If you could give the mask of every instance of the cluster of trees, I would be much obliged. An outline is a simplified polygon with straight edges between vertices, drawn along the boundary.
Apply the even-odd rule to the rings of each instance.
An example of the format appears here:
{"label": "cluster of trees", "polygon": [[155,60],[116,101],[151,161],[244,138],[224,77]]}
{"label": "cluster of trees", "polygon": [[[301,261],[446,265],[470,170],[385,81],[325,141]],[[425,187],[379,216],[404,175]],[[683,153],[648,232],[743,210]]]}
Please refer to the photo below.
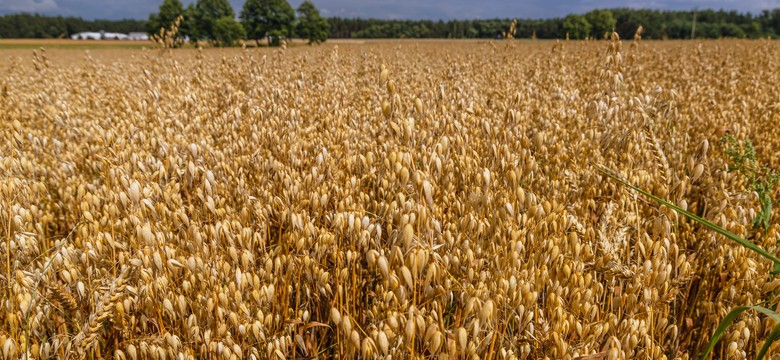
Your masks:
{"label": "cluster of trees", "polygon": [[19,14],[11,14],[0,16],[0,38],[63,38],[79,32],[103,30],[110,32],[126,33],[138,31],[143,31],[145,28],[145,21],[128,19],[122,20],[94,20],[90,21],[75,17],[49,16],[34,14],[21,13]]}
{"label": "cluster of trees", "polygon": [[[676,11],[622,9],[596,10],[580,15],[576,14],[561,18],[519,20],[516,27],[516,38],[564,39],[568,32],[570,39],[602,38],[605,33],[614,29],[623,38],[631,38],[640,24],[644,29],[643,39],[691,39],[693,25],[695,17],[695,38],[715,38],[728,37],[741,38],[780,37],[780,9],[766,10],[757,15],[722,10]],[[345,18],[329,18],[331,38],[496,38],[508,29],[511,19],[466,20],[437,21],[425,20],[392,20]]]}
{"label": "cluster of trees", "polygon": [[[332,18],[323,19],[314,4],[306,0],[297,10],[298,16],[286,0],[247,0],[237,20],[228,0],[198,0],[185,8],[179,0],[164,0],[158,13],[152,14],[147,24],[142,20],[90,21],[72,17],[54,17],[26,14],[15,14],[0,16],[0,38],[50,38],[65,37],[77,32],[101,30],[125,33],[144,29],[155,34],[162,27],[169,27],[180,15],[184,19],[179,28],[179,35],[195,40],[209,41],[217,45],[230,45],[242,38],[253,39],[259,42],[266,38],[271,44],[279,44],[281,39],[297,36],[315,43],[325,41],[328,37],[337,38],[495,38],[508,29],[511,19],[434,21],[430,20],[395,20]],[[623,38],[631,38],[640,24],[644,29],[643,38],[654,39],[718,38],[723,37],[747,38],[780,37],[780,9],[766,10],[757,15],[724,10],[675,11],[612,9],[608,10],[596,10],[583,14],[551,19],[521,20],[516,25],[516,38],[565,39],[567,32],[571,39],[600,38],[613,29]]]}
{"label": "cluster of trees", "polygon": [[231,46],[241,39],[255,40],[258,44],[263,40],[268,40],[269,45],[276,46],[281,44],[282,39],[297,36],[308,39],[309,43],[320,43],[327,39],[329,23],[321,17],[319,11],[311,1],[304,1],[297,10],[299,16],[296,20],[296,12],[286,0],[246,0],[239,16],[240,22],[236,20],[234,11],[228,0],[198,0],[185,8],[179,0],[164,0],[157,12],[150,15],[147,28],[150,33],[156,33],[162,28],[170,28],[180,16],[183,20],[178,27],[178,36],[186,37],[193,41],[207,41],[217,46]]}

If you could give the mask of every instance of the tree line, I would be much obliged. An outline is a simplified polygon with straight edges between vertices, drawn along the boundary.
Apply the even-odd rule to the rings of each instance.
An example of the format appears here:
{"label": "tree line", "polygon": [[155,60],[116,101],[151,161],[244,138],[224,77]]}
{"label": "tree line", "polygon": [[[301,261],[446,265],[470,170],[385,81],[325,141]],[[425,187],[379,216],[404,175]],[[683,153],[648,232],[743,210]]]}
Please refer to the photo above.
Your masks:
{"label": "tree line", "polygon": [[[183,16],[178,33],[193,40],[208,41],[218,45],[229,45],[242,38],[259,42],[266,40],[273,45],[279,44],[284,38],[301,37],[313,42],[320,42],[329,38],[491,38],[502,37],[511,23],[511,19],[465,20],[434,21],[430,20],[392,20],[349,18],[322,18],[313,3],[306,1],[295,12],[285,0],[246,0],[237,20],[230,4],[225,0],[199,0],[185,8],[179,0],[164,0],[158,12],[152,14],[148,20],[86,20],[74,17],[50,16],[35,14],[12,14],[0,16],[0,38],[51,38],[66,37],[78,32],[102,30],[116,32],[145,31],[156,34],[160,28],[172,26],[178,16]],[[766,10],[756,14],[719,10],[675,11],[622,9],[593,10],[584,14],[575,14],[560,18],[518,20],[514,38],[565,39],[568,35],[570,39],[601,38],[605,32],[615,30],[622,38],[631,38],[640,24],[644,27],[643,39],[658,39],[719,38],[723,37],[746,38],[780,37],[780,9]]]}
{"label": "tree line", "polygon": [[185,8],[180,0],[164,0],[157,13],[152,13],[147,24],[148,32],[154,33],[177,24],[177,36],[196,42],[204,40],[216,46],[232,46],[242,39],[253,40],[259,45],[261,41],[267,40],[269,45],[278,46],[285,38],[299,37],[307,39],[311,43],[320,43],[327,39],[329,24],[326,19],[322,18],[316,6],[309,0],[304,1],[297,9],[298,18],[295,11],[286,0],[246,0],[239,15],[240,21],[236,20],[235,13],[228,0],[198,0]]}
{"label": "tree line", "polygon": [[116,20],[86,20],[76,17],[48,16],[37,14],[20,13],[0,16],[0,38],[64,38],[76,33],[82,32],[103,30],[107,32],[128,33],[146,30],[146,21],[130,19]]}
{"label": "tree line", "polygon": [[[619,8],[594,10],[584,14],[573,14],[562,18],[517,20],[514,38],[564,39],[568,37],[572,39],[602,38],[606,32],[610,32],[614,29],[622,38],[631,38],[640,25],[644,28],[643,39],[677,39],[730,37],[737,38],[749,38],[780,37],[780,9],[764,10],[759,14],[741,13],[736,11],[714,10],[682,11],[671,11]],[[512,20],[505,19],[432,21],[433,20],[393,20],[350,18],[336,18],[329,18],[331,38],[492,38],[503,37]]]}

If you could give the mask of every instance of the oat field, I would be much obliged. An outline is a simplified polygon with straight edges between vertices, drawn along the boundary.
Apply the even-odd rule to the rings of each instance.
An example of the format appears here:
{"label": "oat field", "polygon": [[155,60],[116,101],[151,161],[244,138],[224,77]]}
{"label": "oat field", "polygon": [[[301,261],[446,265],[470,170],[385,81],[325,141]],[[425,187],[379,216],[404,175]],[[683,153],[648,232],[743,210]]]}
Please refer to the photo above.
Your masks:
{"label": "oat field", "polygon": [[[719,323],[734,306],[777,303],[780,281],[766,275],[773,264],[727,239],[627,189],[596,170],[597,165],[612,169],[625,179],[747,238],[775,254],[780,253],[780,226],[754,232],[758,200],[741,174],[729,171],[720,140],[726,133],[753,141],[757,159],[780,168],[780,43],[774,41],[634,42],[632,40],[592,42],[502,41],[391,41],[345,42],[277,49],[186,49],[173,51],[129,49],[21,49],[0,51],[0,355],[6,359],[443,359],[697,359]],[[717,345],[712,358],[753,359],[775,322],[758,312],[744,312]]]}

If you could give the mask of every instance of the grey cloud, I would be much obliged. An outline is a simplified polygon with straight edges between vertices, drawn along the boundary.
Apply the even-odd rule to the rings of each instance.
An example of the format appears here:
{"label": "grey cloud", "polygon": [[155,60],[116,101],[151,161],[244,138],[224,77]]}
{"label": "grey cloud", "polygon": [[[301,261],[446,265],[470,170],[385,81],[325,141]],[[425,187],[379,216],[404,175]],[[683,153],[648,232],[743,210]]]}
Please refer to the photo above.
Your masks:
{"label": "grey cloud", "polygon": [[0,12],[5,12],[9,13],[14,12],[53,12],[58,10],[58,4],[53,0],[0,0]]}

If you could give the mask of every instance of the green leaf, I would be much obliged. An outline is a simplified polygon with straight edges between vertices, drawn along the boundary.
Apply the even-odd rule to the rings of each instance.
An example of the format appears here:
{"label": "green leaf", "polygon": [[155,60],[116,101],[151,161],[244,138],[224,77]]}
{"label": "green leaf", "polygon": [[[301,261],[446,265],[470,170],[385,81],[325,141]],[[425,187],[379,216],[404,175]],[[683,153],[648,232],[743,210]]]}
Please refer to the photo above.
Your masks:
{"label": "green leaf", "polygon": [[[716,329],[705,352],[701,357],[702,360],[706,359],[713,349],[715,345],[724,334],[729,325],[734,322],[738,315],[747,310],[756,310],[768,316],[777,323],[780,324],[780,315],[775,311],[759,306],[740,306],[729,312]],[[777,336],[780,336],[780,325],[777,325],[770,336],[766,341],[764,346],[768,350],[768,344],[776,340],[771,337],[778,330]],[[759,360],[761,359],[766,351],[762,348],[762,351],[759,355]]]}
{"label": "green leaf", "polygon": [[780,324],[777,324],[773,329],[765,341],[760,351],[757,356],[757,360],[762,360],[765,355],[768,351],[771,345],[780,338]]}
{"label": "green leaf", "polygon": [[610,177],[623,185],[636,191],[650,198],[658,203],[668,207],[689,218],[728,238],[772,261],[777,269],[780,259],[749,241],[744,239],[721,227],[707,220],[685,210],[644,190],[629,183],[610,170],[597,164],[593,164],[598,171]]}

